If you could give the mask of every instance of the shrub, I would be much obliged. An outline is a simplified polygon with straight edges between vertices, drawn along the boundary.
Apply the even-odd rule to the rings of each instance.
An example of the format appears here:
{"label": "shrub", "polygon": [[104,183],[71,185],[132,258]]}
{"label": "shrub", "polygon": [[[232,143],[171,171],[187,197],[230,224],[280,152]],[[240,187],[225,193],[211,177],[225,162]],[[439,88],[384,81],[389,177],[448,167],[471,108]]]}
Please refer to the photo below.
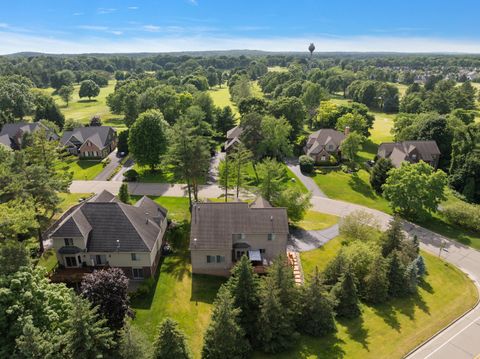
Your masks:
{"label": "shrub", "polygon": [[299,163],[301,171],[307,173],[312,173],[314,169],[315,161],[313,158],[307,155],[303,155],[299,157]]}
{"label": "shrub", "polygon": [[111,162],[110,158],[108,157],[104,158],[101,162],[102,162],[102,166],[105,167]]}
{"label": "shrub", "polygon": [[125,180],[130,182],[131,181],[137,181],[139,177],[139,175],[137,171],[133,169],[130,169],[124,173]]}
{"label": "shrub", "polygon": [[371,239],[376,237],[376,235],[380,228],[380,226],[378,222],[373,215],[365,211],[359,210],[353,212],[345,217],[341,220],[339,228],[340,234],[350,240],[357,240],[355,239],[366,240]]}
{"label": "shrub", "polygon": [[447,221],[453,224],[476,231],[480,231],[480,206],[478,205],[469,204],[464,202],[457,202],[443,207],[442,212],[445,217]]}

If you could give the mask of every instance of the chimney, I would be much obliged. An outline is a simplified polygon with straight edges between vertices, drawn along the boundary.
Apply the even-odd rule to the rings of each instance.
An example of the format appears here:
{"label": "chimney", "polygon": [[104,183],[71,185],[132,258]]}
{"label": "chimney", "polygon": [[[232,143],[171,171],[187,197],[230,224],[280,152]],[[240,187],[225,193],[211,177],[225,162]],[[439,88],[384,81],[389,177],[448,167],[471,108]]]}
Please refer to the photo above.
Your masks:
{"label": "chimney", "polygon": [[346,136],[348,136],[350,132],[350,127],[348,126],[346,126],[344,130],[345,137]]}
{"label": "chimney", "polygon": [[145,212],[146,218],[146,224],[148,224],[149,218],[148,219],[149,213],[147,212]]}

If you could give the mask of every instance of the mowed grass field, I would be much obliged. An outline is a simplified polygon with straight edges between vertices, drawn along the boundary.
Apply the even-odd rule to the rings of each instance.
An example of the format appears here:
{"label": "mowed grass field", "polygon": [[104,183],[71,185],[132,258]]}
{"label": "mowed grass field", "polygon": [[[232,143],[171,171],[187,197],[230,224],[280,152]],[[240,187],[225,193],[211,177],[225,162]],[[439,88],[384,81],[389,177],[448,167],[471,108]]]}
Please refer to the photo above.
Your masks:
{"label": "mowed grass field", "polygon": [[238,109],[231,99],[228,87],[225,83],[221,87],[217,86],[208,90],[208,93],[211,97],[215,105],[215,106],[220,107],[222,108],[226,106],[230,106],[233,112],[238,119],[239,116]]}
{"label": "mowed grass field", "polygon": [[76,160],[69,162],[62,162],[57,165],[57,169],[65,170],[73,174],[73,180],[94,180],[97,175],[101,173],[104,167],[101,161],[89,160]]}
{"label": "mowed grass field", "polygon": [[[326,358],[400,358],[410,350],[428,338],[474,305],[478,295],[474,285],[461,271],[432,255],[422,252],[429,273],[420,284],[418,294],[410,298],[392,300],[385,304],[374,306],[361,304],[362,317],[351,320],[337,320],[337,326],[338,332],[323,338],[315,338],[307,336],[301,336],[300,340],[292,351],[274,355],[267,355],[260,353],[254,354],[254,359],[275,358],[283,359],[298,358],[307,359]],[[341,238],[337,237],[321,248],[301,254],[302,264],[305,273],[312,273],[316,266],[322,271],[341,248]]]}

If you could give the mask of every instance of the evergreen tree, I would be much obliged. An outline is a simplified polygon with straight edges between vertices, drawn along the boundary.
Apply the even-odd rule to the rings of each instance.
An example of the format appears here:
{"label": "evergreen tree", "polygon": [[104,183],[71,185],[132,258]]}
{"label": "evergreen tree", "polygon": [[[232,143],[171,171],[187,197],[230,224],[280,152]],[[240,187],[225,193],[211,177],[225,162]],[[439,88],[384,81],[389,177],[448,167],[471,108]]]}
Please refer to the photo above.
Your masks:
{"label": "evergreen tree", "polygon": [[389,266],[388,270],[389,288],[388,292],[390,296],[395,297],[401,297],[405,292],[404,281],[405,273],[405,269],[403,264],[400,259],[399,252],[395,250],[389,256]]}
{"label": "evergreen tree", "polygon": [[117,353],[117,357],[121,359],[151,359],[151,346],[144,336],[139,330],[132,326],[127,322],[122,329],[119,336],[118,342]]}
{"label": "evergreen tree", "polygon": [[183,332],[178,327],[178,323],[170,318],[166,318],[159,326],[154,348],[154,352],[153,359],[188,359],[192,358],[190,351],[187,345],[186,338]]}
{"label": "evergreen tree", "polygon": [[418,276],[418,271],[416,261],[412,261],[406,268],[404,278],[404,285],[406,293],[413,294],[417,292]]}
{"label": "evergreen tree", "polygon": [[366,300],[372,303],[381,303],[386,301],[388,297],[388,292],[389,284],[387,274],[387,264],[384,258],[379,255],[378,257],[370,266],[368,275],[365,278],[365,292]]}
{"label": "evergreen tree", "polygon": [[295,326],[288,310],[282,304],[281,295],[281,291],[276,284],[272,277],[267,277],[261,292],[261,305],[260,314],[258,320],[258,330],[257,335],[260,347],[265,353],[278,353],[289,349],[294,343],[299,334],[295,332]]}
{"label": "evergreen tree", "polygon": [[345,257],[344,253],[341,249],[340,251],[327,265],[323,273],[325,284],[332,285],[336,284],[340,278],[345,272],[347,268],[347,261]]}
{"label": "evergreen tree", "polygon": [[123,183],[120,187],[118,197],[122,202],[128,204],[130,200],[130,196],[128,190],[128,185],[127,183]]}
{"label": "evergreen tree", "polygon": [[379,158],[376,162],[372,169],[370,176],[370,183],[373,189],[378,193],[382,193],[382,186],[386,181],[388,177],[388,171],[393,168],[393,166],[390,159],[383,158]]}
{"label": "evergreen tree", "polygon": [[211,321],[209,326],[206,331],[204,338],[204,342],[202,350],[202,359],[222,359],[226,358],[237,359],[241,359],[248,358],[250,353],[250,346],[247,339],[245,338],[245,334],[238,321],[238,317],[240,313],[240,309],[234,307],[233,299],[226,288],[222,287],[218,293],[214,305]]}
{"label": "evergreen tree", "polygon": [[268,275],[271,279],[279,292],[279,300],[284,309],[286,309],[289,314],[295,313],[298,305],[298,291],[294,279],[293,268],[289,264],[285,255],[280,255],[274,260],[273,264],[269,267]]}
{"label": "evergreen tree", "polygon": [[108,328],[106,319],[100,319],[98,314],[96,308],[91,308],[89,302],[73,295],[73,306],[70,315],[70,317],[67,321],[66,326],[67,330],[65,334],[64,341],[65,348],[64,349],[65,358],[72,359],[80,358],[85,359],[96,359],[100,357],[105,357],[115,345],[113,338],[113,332]]}
{"label": "evergreen tree", "polygon": [[307,285],[302,287],[300,298],[301,298],[300,311],[300,324],[299,329],[305,334],[313,336],[322,336],[330,333],[335,332],[336,328],[334,318],[333,303],[328,295],[319,275],[318,268],[315,268],[315,272],[310,281]]}
{"label": "evergreen tree", "polygon": [[425,263],[423,256],[419,255],[415,260],[417,268],[417,272],[419,277],[422,277],[427,274],[427,271]]}
{"label": "evergreen tree", "polygon": [[254,273],[253,268],[248,258],[245,254],[232,270],[232,276],[228,282],[227,287],[232,295],[235,307],[240,309],[239,322],[245,332],[247,337],[253,345],[257,333],[256,326],[259,310],[259,281],[258,276]]}
{"label": "evergreen tree", "polygon": [[332,293],[336,300],[335,311],[339,317],[353,318],[357,317],[361,315],[361,310],[360,310],[356,284],[355,282],[356,280],[351,270],[347,269],[343,275],[341,276],[339,281],[332,289]]}
{"label": "evergreen tree", "polygon": [[390,222],[389,227],[383,236],[382,249],[382,255],[385,257],[389,256],[394,250],[402,250],[402,245],[406,238],[400,217],[396,216],[392,219],[394,220]]}
{"label": "evergreen tree", "polygon": [[55,351],[55,343],[51,339],[46,337],[46,335],[41,333],[39,329],[34,326],[32,322],[32,318],[30,316],[26,318],[24,326],[23,325],[22,335],[16,339],[16,353],[14,357],[20,359],[35,359],[54,358],[56,354],[59,358],[61,354]]}
{"label": "evergreen tree", "polygon": [[413,238],[413,246],[417,255],[419,255],[420,249],[420,245],[417,235],[414,235]]}

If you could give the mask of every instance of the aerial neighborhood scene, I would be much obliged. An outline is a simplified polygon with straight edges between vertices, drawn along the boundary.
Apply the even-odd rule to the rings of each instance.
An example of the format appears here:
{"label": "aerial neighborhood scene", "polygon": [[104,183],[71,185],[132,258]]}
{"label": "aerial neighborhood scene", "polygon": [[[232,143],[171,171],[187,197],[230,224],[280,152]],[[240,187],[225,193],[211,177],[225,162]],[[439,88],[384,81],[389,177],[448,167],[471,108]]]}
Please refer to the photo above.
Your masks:
{"label": "aerial neighborhood scene", "polygon": [[77,2],[20,0],[3,4],[0,13],[0,359],[277,359],[401,358],[416,359],[480,359],[480,30],[477,25],[480,4],[466,0],[452,1],[249,1],[181,0],[167,2],[114,0]]}

